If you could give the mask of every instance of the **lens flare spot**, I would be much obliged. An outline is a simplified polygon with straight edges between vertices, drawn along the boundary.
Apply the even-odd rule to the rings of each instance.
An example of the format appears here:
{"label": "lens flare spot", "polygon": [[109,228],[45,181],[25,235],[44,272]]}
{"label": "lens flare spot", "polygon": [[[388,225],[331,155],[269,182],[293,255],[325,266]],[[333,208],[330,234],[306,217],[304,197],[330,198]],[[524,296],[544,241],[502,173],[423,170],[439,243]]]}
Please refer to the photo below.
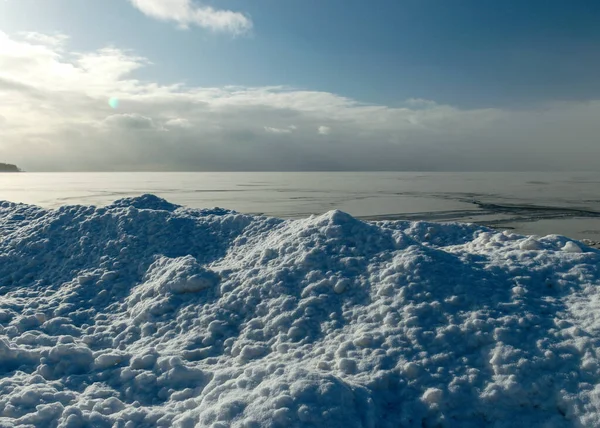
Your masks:
{"label": "lens flare spot", "polygon": [[111,108],[116,109],[118,108],[119,104],[119,99],[114,97],[111,97],[108,103]]}

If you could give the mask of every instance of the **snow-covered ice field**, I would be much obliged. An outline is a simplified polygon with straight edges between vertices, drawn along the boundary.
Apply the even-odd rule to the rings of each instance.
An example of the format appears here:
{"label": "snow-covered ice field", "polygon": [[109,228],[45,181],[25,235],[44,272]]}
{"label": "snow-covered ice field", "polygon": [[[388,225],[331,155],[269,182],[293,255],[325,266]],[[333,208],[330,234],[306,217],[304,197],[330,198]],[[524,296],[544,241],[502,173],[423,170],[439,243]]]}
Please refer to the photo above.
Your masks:
{"label": "snow-covered ice field", "polygon": [[600,292],[600,252],[561,236],[527,237],[470,225],[398,221],[362,222],[338,210],[296,221],[240,214],[220,209],[205,210],[187,209],[148,195],[101,207],[69,206],[51,210],[0,201],[0,426],[75,427],[424,427],[567,427],[600,425]]}

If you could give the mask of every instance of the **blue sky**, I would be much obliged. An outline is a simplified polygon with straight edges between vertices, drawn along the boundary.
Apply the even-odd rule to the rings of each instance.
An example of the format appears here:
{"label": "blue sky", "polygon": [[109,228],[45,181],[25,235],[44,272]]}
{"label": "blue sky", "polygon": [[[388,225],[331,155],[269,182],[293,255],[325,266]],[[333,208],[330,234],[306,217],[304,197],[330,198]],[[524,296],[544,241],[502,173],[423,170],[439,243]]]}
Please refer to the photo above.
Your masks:
{"label": "blue sky", "polygon": [[408,98],[424,98],[461,106],[493,106],[560,99],[590,99],[599,95],[600,87],[600,3],[593,1],[536,0],[530,1],[448,0],[379,0],[375,2],[360,0],[293,0],[213,1],[212,5],[248,14],[254,25],[251,34],[239,37],[208,33],[202,29],[180,30],[167,23],[149,19],[124,0],[87,1],[83,0],[5,0],[0,6],[0,28],[16,31],[62,32],[71,35],[74,49],[96,49],[109,44],[132,49],[156,63],[144,72],[144,76],[164,82],[183,81],[193,85],[214,86],[233,84],[248,86],[289,85],[333,92],[370,102],[391,103]]}
{"label": "blue sky", "polygon": [[[353,103],[392,109],[428,110],[431,119],[456,113],[448,123],[439,122],[423,131],[451,126],[443,140],[484,139],[497,150],[521,146],[527,134],[507,137],[494,129],[485,134],[457,136],[455,131],[470,127],[451,122],[461,115],[489,113],[484,123],[515,120],[514,129],[537,129],[532,123],[521,124],[526,114],[534,118],[560,104],[578,110],[600,98],[600,3],[593,1],[571,1],[411,0],[370,2],[355,0],[210,0],[1,0],[0,5],[0,29],[9,39],[34,45],[42,40],[30,34],[65,35],[65,40],[51,45],[62,65],[109,47],[122,53],[120,65],[128,58],[137,58],[138,66],[118,72],[114,81],[102,83],[109,88],[134,77],[142,85],[158,87],[181,85],[176,91],[196,91],[200,88],[264,88],[260,95],[254,94],[252,104],[264,110],[278,109],[272,121],[267,112],[259,128],[282,139],[302,130],[294,123],[284,126],[281,117],[312,109],[305,106],[297,110],[297,101],[275,105],[263,102],[266,88],[283,87],[295,94],[317,93]],[[374,124],[359,126],[366,140],[383,144],[380,150],[404,140],[402,153],[417,153],[423,134],[413,135],[417,129],[395,131],[386,126],[369,136]],[[156,123],[189,118],[153,116],[132,99],[119,114]],[[325,133],[330,140],[345,120],[329,113],[311,124],[312,129],[330,129]],[[246,142],[261,137],[245,125],[226,140],[233,147],[239,139]],[[9,82],[36,86],[36,82],[9,75],[9,66],[4,76]],[[195,10],[211,11],[204,24],[190,17]],[[418,168],[443,168],[437,162],[414,159]],[[591,132],[584,131],[581,154],[590,147]],[[218,168],[235,168],[236,162],[220,162]],[[561,113],[551,112],[563,118],[573,118],[571,110]],[[219,22],[214,15],[224,11],[230,15]],[[458,151],[482,151],[482,147],[469,146]],[[427,144],[442,144],[439,134]],[[153,160],[144,167],[162,167]],[[121,98],[138,97],[133,93],[123,93]],[[512,120],[504,117],[526,111]],[[361,167],[356,159],[348,167]],[[557,141],[552,147],[555,152],[561,147]],[[566,129],[581,127],[568,123]],[[440,151],[450,150],[445,142]],[[343,163],[330,166],[344,169]],[[428,100],[420,104],[410,99]],[[377,168],[376,159],[368,167]],[[218,159],[229,159],[224,152]],[[14,158],[6,146],[3,151]]]}

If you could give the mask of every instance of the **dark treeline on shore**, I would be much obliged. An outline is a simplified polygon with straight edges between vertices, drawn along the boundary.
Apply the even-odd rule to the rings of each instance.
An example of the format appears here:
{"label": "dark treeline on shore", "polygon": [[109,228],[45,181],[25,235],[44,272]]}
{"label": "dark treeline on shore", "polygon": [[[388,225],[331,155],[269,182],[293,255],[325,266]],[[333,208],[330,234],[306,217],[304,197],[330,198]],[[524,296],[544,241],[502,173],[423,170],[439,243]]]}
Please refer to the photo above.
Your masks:
{"label": "dark treeline on shore", "polygon": [[20,170],[16,165],[4,163],[0,163],[0,172],[19,172]]}

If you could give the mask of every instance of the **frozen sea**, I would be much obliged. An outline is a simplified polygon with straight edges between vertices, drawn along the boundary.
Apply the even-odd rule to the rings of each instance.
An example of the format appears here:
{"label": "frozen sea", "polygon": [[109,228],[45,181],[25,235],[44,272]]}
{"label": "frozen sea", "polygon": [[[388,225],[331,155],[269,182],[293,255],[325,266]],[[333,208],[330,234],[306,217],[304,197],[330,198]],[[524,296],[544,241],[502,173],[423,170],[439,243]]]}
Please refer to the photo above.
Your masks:
{"label": "frozen sea", "polygon": [[121,198],[151,193],[173,202],[194,208],[221,207],[252,214],[258,213],[283,218],[300,218],[338,208],[360,219],[393,219],[470,222],[526,234],[559,234],[578,239],[600,240],[600,173],[592,172],[509,172],[436,173],[428,172],[274,172],[158,173],[25,173],[0,175],[0,200],[33,204],[48,208],[78,204],[103,206]]}

